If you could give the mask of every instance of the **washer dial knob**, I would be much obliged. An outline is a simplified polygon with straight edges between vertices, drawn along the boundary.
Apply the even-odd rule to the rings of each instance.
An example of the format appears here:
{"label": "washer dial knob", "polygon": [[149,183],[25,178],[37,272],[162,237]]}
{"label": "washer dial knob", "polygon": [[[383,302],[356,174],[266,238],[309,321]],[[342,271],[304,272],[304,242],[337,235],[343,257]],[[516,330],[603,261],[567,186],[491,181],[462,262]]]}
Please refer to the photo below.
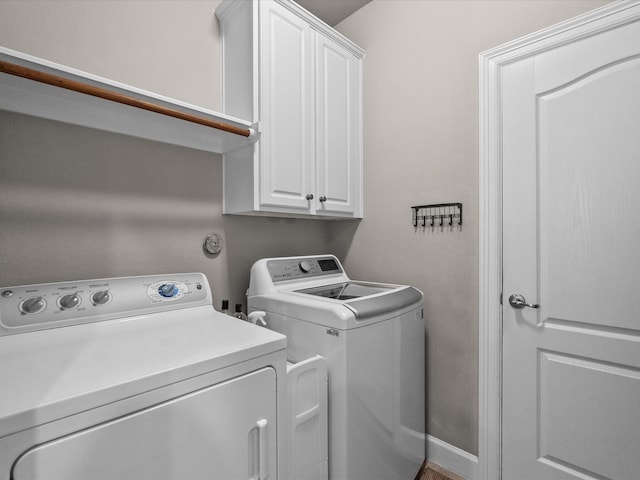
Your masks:
{"label": "washer dial knob", "polygon": [[311,270],[311,266],[309,262],[307,261],[302,261],[299,263],[299,267],[302,272],[307,273]]}
{"label": "washer dial knob", "polygon": [[166,283],[168,284],[162,284],[158,289],[158,293],[163,297],[167,298],[171,298],[175,296],[179,293],[179,290],[175,284],[171,283]]}
{"label": "washer dial knob", "polygon": [[81,302],[80,296],[76,294],[68,294],[61,297],[58,302],[59,307],[63,310],[73,309],[79,306]]}
{"label": "washer dial knob", "polygon": [[19,306],[20,311],[25,314],[37,314],[43,311],[46,306],[46,302],[43,298],[38,296],[39,297],[32,297],[28,298],[22,302]]}
{"label": "washer dial knob", "polygon": [[95,306],[99,306],[104,305],[110,302],[112,298],[112,296],[109,290],[105,290],[96,292],[91,295],[91,301]]}

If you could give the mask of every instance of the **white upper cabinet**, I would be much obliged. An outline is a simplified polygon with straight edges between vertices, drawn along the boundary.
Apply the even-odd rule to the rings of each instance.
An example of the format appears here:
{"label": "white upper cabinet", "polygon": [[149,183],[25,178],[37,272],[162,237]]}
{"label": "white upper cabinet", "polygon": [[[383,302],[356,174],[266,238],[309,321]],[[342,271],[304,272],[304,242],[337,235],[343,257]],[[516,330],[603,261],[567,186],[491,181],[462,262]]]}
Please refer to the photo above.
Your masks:
{"label": "white upper cabinet", "polygon": [[260,138],[257,144],[224,154],[224,213],[337,218],[362,218],[362,154],[361,63],[364,51],[294,3],[287,0],[242,1],[226,0],[215,10],[221,24],[223,57],[223,107],[226,114],[248,119],[259,124]]}

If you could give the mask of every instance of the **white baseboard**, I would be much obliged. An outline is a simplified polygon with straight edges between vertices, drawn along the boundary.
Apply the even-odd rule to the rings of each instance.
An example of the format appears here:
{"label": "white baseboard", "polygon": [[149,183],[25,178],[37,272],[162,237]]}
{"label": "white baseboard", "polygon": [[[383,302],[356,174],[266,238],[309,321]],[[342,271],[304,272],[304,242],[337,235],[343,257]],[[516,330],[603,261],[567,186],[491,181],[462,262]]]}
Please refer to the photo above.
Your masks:
{"label": "white baseboard", "polygon": [[478,476],[478,457],[471,454],[459,448],[449,444],[431,435],[427,435],[426,446],[427,460],[433,462],[449,471],[458,475],[468,480],[477,480]]}

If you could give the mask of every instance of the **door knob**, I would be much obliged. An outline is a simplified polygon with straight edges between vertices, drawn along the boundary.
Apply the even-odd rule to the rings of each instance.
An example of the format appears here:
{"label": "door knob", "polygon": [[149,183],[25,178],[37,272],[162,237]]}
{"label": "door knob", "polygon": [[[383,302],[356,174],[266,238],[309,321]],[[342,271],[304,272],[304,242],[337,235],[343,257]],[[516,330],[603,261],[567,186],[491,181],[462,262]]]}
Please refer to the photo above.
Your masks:
{"label": "door knob", "polygon": [[509,304],[513,307],[517,309],[521,309],[525,307],[534,308],[536,309],[540,307],[538,304],[534,304],[526,303],[526,299],[520,294],[512,294],[509,298]]}

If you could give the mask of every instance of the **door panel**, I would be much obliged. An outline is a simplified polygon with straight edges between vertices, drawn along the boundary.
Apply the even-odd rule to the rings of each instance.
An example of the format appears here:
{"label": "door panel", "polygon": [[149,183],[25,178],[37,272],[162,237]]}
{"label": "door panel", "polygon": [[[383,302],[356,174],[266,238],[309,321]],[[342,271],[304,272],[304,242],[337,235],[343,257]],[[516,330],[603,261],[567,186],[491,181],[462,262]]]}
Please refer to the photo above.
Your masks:
{"label": "door panel", "polygon": [[640,472],[640,460],[637,455],[638,429],[640,422],[640,409],[632,399],[640,399],[640,371],[627,366],[564,354],[540,350],[538,357],[540,380],[540,434],[540,461],[556,470],[573,469],[584,472],[595,472],[604,477],[615,479],[629,478],[630,472]]}
{"label": "door panel", "polygon": [[[503,479],[555,480],[581,478],[635,478],[640,468],[640,318],[637,297],[640,281],[640,161],[640,28],[632,23],[612,31],[600,33],[510,65],[504,69],[503,142]],[[516,292],[540,308],[513,308],[506,299]]]}
{"label": "door panel", "polygon": [[611,65],[538,97],[538,117],[540,180],[540,247],[542,296],[545,300],[543,310],[546,317],[618,328],[638,329],[638,307],[634,299],[638,291],[638,273],[640,269],[640,218],[636,207],[640,204],[640,170],[637,165],[640,142],[638,131],[640,96],[636,92],[640,83],[640,59],[635,59]]}
{"label": "door panel", "polygon": [[276,373],[271,367],[264,369],[178,398],[170,401],[32,448],[23,454],[14,465],[11,478],[17,480],[61,479],[68,480],[154,479],[159,480],[202,478],[222,480],[241,479],[276,478]]}

